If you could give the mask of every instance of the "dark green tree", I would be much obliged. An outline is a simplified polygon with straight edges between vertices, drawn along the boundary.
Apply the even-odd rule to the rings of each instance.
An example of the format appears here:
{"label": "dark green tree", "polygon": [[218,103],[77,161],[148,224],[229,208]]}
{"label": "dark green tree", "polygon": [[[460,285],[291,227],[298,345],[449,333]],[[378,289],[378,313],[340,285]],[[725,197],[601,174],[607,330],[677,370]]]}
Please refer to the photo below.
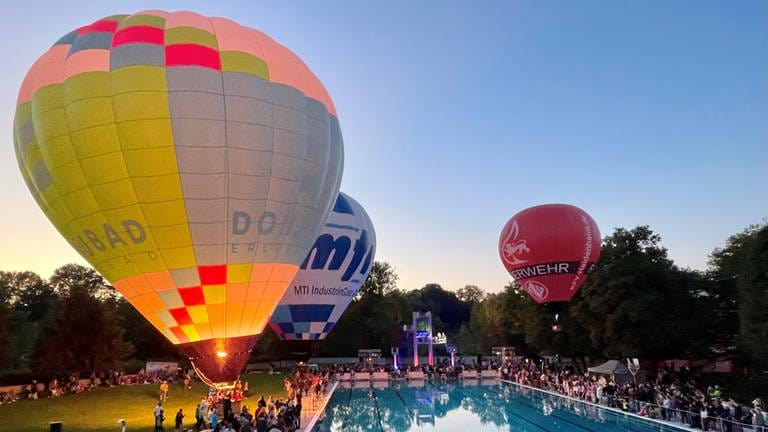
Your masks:
{"label": "dark green tree", "polygon": [[456,341],[458,346],[458,350],[461,355],[475,355],[481,352],[478,346],[478,339],[471,331],[469,323],[463,323],[456,337]]}
{"label": "dark green tree", "polygon": [[55,292],[61,296],[66,296],[72,289],[77,288],[85,289],[88,294],[100,301],[110,303],[116,306],[117,300],[121,295],[97,272],[91,268],[75,264],[67,264],[55,270],[49,281]]}
{"label": "dark green tree", "polygon": [[473,304],[482,301],[485,297],[485,292],[475,285],[467,285],[464,287],[459,289],[456,294],[459,300],[466,303]]}
{"label": "dark green tree", "polygon": [[10,362],[9,369],[18,373],[28,373],[31,371],[30,366],[30,360],[34,351],[35,345],[46,324],[50,320],[50,316],[39,320],[30,320],[31,313],[26,311],[18,310],[11,310],[9,326],[11,338],[12,353]]}
{"label": "dark green tree", "polygon": [[744,253],[743,263],[737,274],[737,285],[739,305],[738,313],[740,326],[739,349],[746,364],[752,366],[760,371],[768,371],[768,226],[763,226],[751,235],[751,240],[747,242]]}
{"label": "dark green tree", "polygon": [[461,324],[469,321],[472,308],[472,305],[461,301],[454,292],[445,290],[438,284],[434,283],[430,283],[418,290],[408,292],[407,296],[414,310],[421,311],[431,311],[433,319],[433,331],[443,331],[450,334],[455,334],[459,331]]}
{"label": "dark green tree", "polygon": [[369,274],[367,278],[358,292],[355,298],[358,300],[367,295],[371,294],[381,296],[397,289],[398,276],[390,264],[386,262],[374,261]]}
{"label": "dark green tree", "polygon": [[362,322],[367,346],[363,346],[359,348],[381,348],[383,353],[388,352],[391,346],[396,346],[402,333],[403,325],[412,322],[412,310],[407,298],[404,294],[398,291],[393,291],[378,299],[370,298],[362,300],[360,312],[363,318]]}
{"label": "dark green tree", "polygon": [[120,362],[132,354],[134,347],[123,339],[124,331],[120,326],[116,315],[110,311],[98,300],[90,295],[86,285],[73,281],[45,330],[37,341],[32,360],[32,369],[40,377],[52,377],[78,373],[86,374],[95,371],[104,371],[118,366]]}
{"label": "dark green tree", "polygon": [[48,283],[35,273],[28,271],[19,272],[0,272],[0,304],[6,305],[4,309],[8,314],[1,319],[3,328],[0,333],[6,332],[0,336],[0,354],[2,366],[9,373],[19,373],[23,374],[29,372],[29,359],[44,322],[58,303],[58,297]]}
{"label": "dark green tree", "polygon": [[492,346],[505,345],[504,316],[503,303],[502,296],[498,294],[490,294],[482,301],[474,303],[471,310],[471,315],[469,328],[476,341],[476,348],[477,352],[486,355],[490,354]]}
{"label": "dark green tree", "polygon": [[734,341],[739,333],[740,324],[739,319],[739,295],[737,280],[746,258],[746,246],[751,237],[745,232],[730,237],[725,248],[715,249],[710,256],[707,277],[710,283],[707,289],[707,296],[706,300],[709,304],[714,332],[712,338],[714,343],[726,350],[735,346]]}
{"label": "dark green tree", "polygon": [[613,358],[632,357],[642,357],[657,360],[689,355],[691,346],[705,345],[707,320],[698,297],[700,290],[695,281],[685,280],[688,274],[677,269],[667,257],[666,249],[660,245],[661,237],[646,226],[640,226],[630,230],[618,228],[609,236],[604,239],[599,263],[569,307],[571,315],[583,326],[589,336],[594,348],[604,356]]}
{"label": "dark green tree", "polygon": [[532,313],[538,314],[539,310],[534,306],[536,305],[524,291],[516,284],[512,282],[506,285],[500,294],[501,298],[504,321],[505,345],[515,347],[516,352],[525,355],[532,355],[541,352],[541,349],[534,347],[527,339],[528,334],[525,329],[528,318],[525,316]]}
{"label": "dark green tree", "polygon": [[507,344],[515,347],[518,353],[529,355],[543,354],[548,355],[558,355],[571,358],[577,361],[585,362],[584,358],[596,355],[587,332],[580,322],[573,318],[570,312],[571,303],[559,302],[544,304],[538,304],[516,284],[512,283],[508,285],[502,295]]}
{"label": "dark green tree", "polygon": [[11,311],[6,304],[0,303],[0,347],[3,347],[0,350],[0,370],[8,368],[11,364],[14,354],[13,340],[11,336]]}
{"label": "dark green tree", "polygon": [[21,272],[0,272],[0,301],[9,305],[15,310],[28,312],[28,319],[31,321],[38,321],[45,317],[50,310],[56,303],[58,298],[51,286],[36,273],[28,271]]}
{"label": "dark green tree", "polygon": [[518,285],[514,283],[510,283],[504,288],[502,305],[506,326],[511,331],[523,336],[522,342],[534,348],[533,352],[551,352],[552,326],[552,314],[544,307],[538,304]]}
{"label": "dark green tree", "polygon": [[402,332],[402,325],[410,321],[410,306],[407,299],[403,293],[397,289],[398,276],[388,262],[375,261],[369,275],[358,294],[349,305],[324,341],[320,345],[319,355],[334,356],[340,355],[351,356],[356,355],[359,348],[380,348],[384,352],[388,352],[389,348]]}
{"label": "dark green tree", "polygon": [[763,361],[765,357],[759,345],[765,345],[765,326],[767,322],[764,310],[766,306],[766,289],[760,275],[766,272],[765,263],[759,261],[765,253],[764,238],[768,229],[768,224],[753,225],[727,239],[725,247],[716,249],[710,256],[708,277],[711,281],[709,294],[713,307],[712,319],[717,330],[715,334],[720,346],[727,352],[736,345],[738,349],[736,358],[740,363],[760,369],[767,368]]}
{"label": "dark green tree", "polygon": [[13,273],[11,272],[0,271],[0,304],[4,304],[9,306],[15,303],[15,293],[13,287],[13,283],[11,275]]}
{"label": "dark green tree", "polygon": [[392,290],[383,295],[368,294],[360,299],[352,302],[348,307],[327,337],[320,345],[320,355],[335,356],[341,355],[350,356],[356,355],[359,348],[380,348],[383,354],[389,352],[390,347],[397,345],[402,334],[402,324],[409,324],[411,320],[411,307],[405,295],[398,290]]}
{"label": "dark green tree", "polygon": [[357,349],[367,347],[367,340],[363,340],[365,336],[366,329],[363,328],[363,321],[361,300],[356,300],[351,303],[344,312],[324,341],[321,342],[318,355],[331,357],[340,356],[353,356],[357,355]]}

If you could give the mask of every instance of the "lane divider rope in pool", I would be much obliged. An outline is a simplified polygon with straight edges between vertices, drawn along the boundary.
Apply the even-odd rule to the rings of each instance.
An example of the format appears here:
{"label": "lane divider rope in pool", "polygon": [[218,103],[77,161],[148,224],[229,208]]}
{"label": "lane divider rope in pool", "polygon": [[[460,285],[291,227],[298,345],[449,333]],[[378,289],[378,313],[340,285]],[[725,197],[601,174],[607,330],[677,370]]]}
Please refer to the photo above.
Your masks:
{"label": "lane divider rope in pool", "polygon": [[[506,411],[507,414],[519,419],[545,432],[555,432],[561,429],[550,429],[528,418],[524,415],[521,415],[511,411]],[[582,425],[577,424],[561,416],[552,414],[551,417],[561,421],[572,425],[584,430],[594,432],[590,429]],[[516,400],[517,403],[535,411],[539,411],[537,407],[528,403],[522,402],[520,400]],[[475,385],[470,387],[465,387],[467,394],[470,389],[475,390]],[[522,393],[518,393],[519,396],[524,396]],[[528,398],[523,397],[524,400]]]}
{"label": "lane divider rope in pool", "polygon": [[384,430],[382,422],[380,410],[378,402],[378,399],[376,395],[375,390],[371,390],[371,395],[374,401],[375,410],[378,420],[379,426],[379,430],[383,432]]}

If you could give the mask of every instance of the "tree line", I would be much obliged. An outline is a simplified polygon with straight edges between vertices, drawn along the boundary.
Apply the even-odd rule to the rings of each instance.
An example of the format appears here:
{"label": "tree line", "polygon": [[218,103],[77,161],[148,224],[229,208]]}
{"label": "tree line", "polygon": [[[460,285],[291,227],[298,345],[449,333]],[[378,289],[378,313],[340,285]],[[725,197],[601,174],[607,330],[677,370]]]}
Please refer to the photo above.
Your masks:
{"label": "tree line", "polygon": [[[462,355],[489,354],[492,346],[513,346],[523,355],[557,355],[577,360],[636,357],[648,360],[729,358],[751,376],[768,370],[768,224],[762,223],[729,237],[724,246],[713,251],[706,272],[677,267],[661,244],[661,237],[646,225],[630,229],[618,228],[604,238],[600,261],[572,302],[538,305],[513,282],[497,292],[487,292],[472,284],[453,292],[433,282],[418,289],[400,290],[395,269],[388,262],[375,261],[368,279],[320,348],[320,356],[355,356],[359,348],[380,348],[385,355],[395,346],[408,347],[402,325],[411,324],[413,311],[432,311],[434,332],[444,332]],[[183,359],[179,352],[132,307],[95,270],[70,263],[56,270],[48,281],[33,272],[0,272],[0,375],[11,378],[30,375],[49,377],[77,372],[88,374],[94,370],[135,367],[147,360]],[[276,360],[287,356],[287,349],[268,328],[253,351],[254,359]]]}

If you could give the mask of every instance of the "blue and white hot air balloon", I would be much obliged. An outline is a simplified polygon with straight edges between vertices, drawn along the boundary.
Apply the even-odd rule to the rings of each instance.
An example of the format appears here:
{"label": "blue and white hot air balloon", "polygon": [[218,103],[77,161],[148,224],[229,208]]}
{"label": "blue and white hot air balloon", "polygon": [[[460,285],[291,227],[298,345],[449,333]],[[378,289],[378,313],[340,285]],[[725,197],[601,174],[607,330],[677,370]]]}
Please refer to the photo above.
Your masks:
{"label": "blue and white hot air balloon", "polygon": [[301,266],[297,274],[272,315],[269,325],[281,340],[288,341],[293,359],[304,361],[315,354],[321,340],[326,337],[366,280],[373,264],[376,244],[374,227],[367,213],[359,203],[344,193],[340,192],[331,213],[329,214],[322,230]]}

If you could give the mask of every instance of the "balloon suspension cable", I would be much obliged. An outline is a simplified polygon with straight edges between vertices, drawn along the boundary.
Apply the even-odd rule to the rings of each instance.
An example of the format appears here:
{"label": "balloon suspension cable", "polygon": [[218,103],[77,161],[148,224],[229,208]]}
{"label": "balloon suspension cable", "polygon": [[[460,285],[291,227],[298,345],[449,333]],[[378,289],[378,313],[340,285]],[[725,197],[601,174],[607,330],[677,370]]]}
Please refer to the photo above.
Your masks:
{"label": "balloon suspension cable", "polygon": [[231,388],[235,386],[233,384],[223,383],[216,383],[211,380],[197,368],[193,359],[190,357],[190,362],[194,371],[200,380],[207,385],[214,388],[218,389],[222,389]]}

